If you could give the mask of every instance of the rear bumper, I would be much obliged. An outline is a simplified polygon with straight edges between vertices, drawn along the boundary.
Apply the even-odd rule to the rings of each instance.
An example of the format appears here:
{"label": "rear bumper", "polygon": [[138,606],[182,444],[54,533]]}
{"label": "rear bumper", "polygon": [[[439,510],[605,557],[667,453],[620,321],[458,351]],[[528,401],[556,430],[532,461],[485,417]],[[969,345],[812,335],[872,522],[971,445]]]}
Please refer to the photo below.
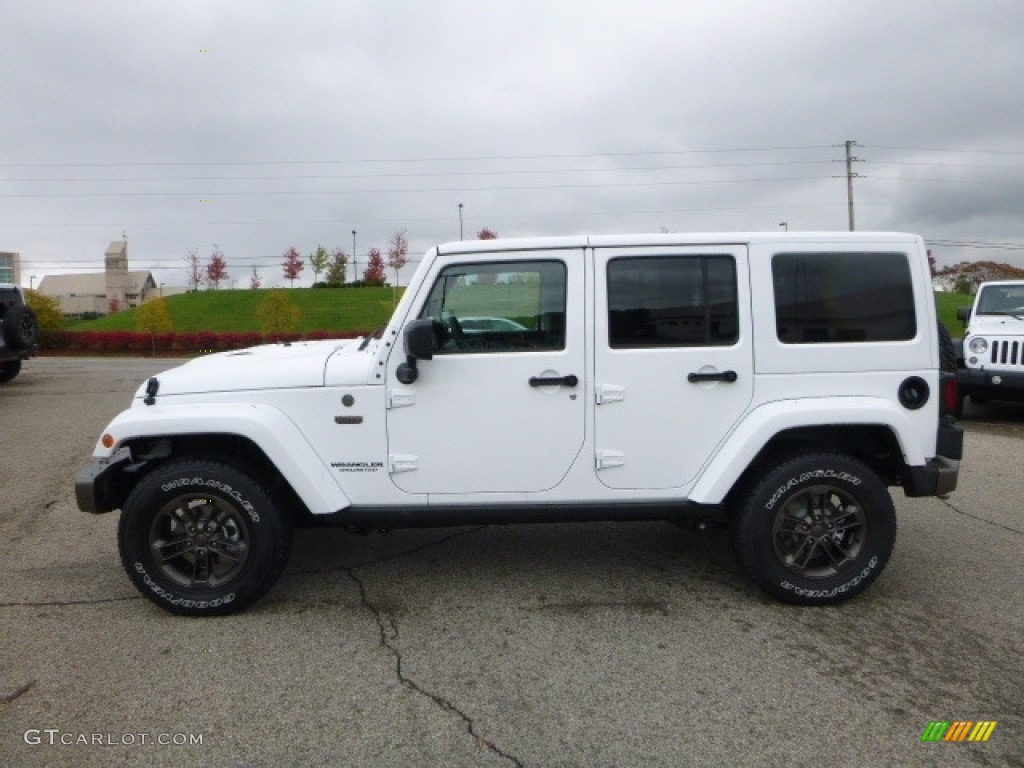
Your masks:
{"label": "rear bumper", "polygon": [[959,468],[959,461],[943,457],[935,457],[922,466],[910,467],[904,483],[904,491],[907,497],[945,496],[953,492],[957,487]]}
{"label": "rear bumper", "polygon": [[943,416],[937,432],[936,447],[937,456],[929,460],[922,466],[909,466],[903,480],[904,493],[909,497],[939,496],[943,497],[953,492],[957,487],[960,459],[962,459],[964,430],[952,416]]}

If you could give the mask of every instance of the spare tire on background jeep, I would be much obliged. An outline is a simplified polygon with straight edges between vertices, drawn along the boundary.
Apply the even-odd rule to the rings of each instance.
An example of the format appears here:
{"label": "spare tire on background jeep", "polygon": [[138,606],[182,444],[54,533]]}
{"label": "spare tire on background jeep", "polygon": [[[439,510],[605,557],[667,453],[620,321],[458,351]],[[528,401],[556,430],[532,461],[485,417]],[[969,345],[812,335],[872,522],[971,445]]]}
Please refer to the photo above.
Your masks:
{"label": "spare tire on background jeep", "polygon": [[38,325],[36,316],[32,309],[25,304],[24,296],[17,285],[0,285],[0,383],[6,383],[14,379],[20,372],[22,361],[32,356],[37,348]]}

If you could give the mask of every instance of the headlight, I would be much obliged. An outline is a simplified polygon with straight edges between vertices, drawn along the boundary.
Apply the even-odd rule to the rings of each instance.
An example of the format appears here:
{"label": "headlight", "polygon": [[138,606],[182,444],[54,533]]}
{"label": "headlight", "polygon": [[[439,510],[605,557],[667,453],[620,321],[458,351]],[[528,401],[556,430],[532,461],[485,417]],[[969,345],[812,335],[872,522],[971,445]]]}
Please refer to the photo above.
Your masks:
{"label": "headlight", "polygon": [[968,347],[971,352],[977,354],[984,354],[988,347],[988,343],[983,337],[975,337],[970,340]]}

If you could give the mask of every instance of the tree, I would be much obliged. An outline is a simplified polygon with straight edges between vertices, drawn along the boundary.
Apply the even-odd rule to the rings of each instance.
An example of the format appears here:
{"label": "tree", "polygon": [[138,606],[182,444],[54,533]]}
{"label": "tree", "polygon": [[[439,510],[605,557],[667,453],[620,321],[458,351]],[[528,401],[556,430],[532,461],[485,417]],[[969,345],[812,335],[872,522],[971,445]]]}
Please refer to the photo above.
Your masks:
{"label": "tree", "polygon": [[389,243],[387,265],[395,271],[395,285],[399,285],[399,275],[400,269],[406,265],[408,261],[407,255],[409,246],[406,234],[406,229],[395,231]]}
{"label": "tree", "polygon": [[223,253],[215,244],[209,261],[205,269],[206,274],[205,281],[210,288],[214,290],[218,288],[221,281],[227,279],[228,275],[227,268],[227,263]]}
{"label": "tree", "polygon": [[486,227],[482,229],[477,233],[478,239],[483,240],[487,240],[498,239],[498,234]]}
{"label": "tree", "polygon": [[287,292],[280,288],[270,291],[257,310],[257,317],[260,323],[261,331],[265,336],[270,336],[276,339],[281,333],[297,332],[301,311],[299,307],[295,306]]}
{"label": "tree", "polygon": [[202,279],[201,261],[197,251],[193,249],[189,251],[185,258],[189,266],[189,270],[187,276],[189,290],[197,291]]}
{"label": "tree", "polygon": [[345,283],[346,279],[347,266],[349,257],[340,247],[336,247],[331,254],[331,261],[327,268],[325,277],[328,285],[334,287],[340,287]]}
{"label": "tree", "polygon": [[386,282],[386,275],[384,259],[379,249],[375,248],[371,248],[368,253],[368,257],[367,266],[363,274],[363,282],[369,285],[383,286]]}
{"label": "tree", "polygon": [[283,254],[284,260],[282,264],[284,277],[290,281],[290,285],[293,287],[295,279],[300,275],[304,268],[304,263],[301,255],[296,247],[292,246]]}
{"label": "tree", "polygon": [[937,273],[937,266],[936,259],[931,249],[927,249],[927,257],[929,265],[931,277],[935,277]]}
{"label": "tree", "polygon": [[250,289],[257,290],[261,288],[262,284],[262,277],[257,271],[256,267],[252,267],[252,274],[250,278]]}
{"label": "tree", "polygon": [[136,315],[136,330],[140,332],[149,333],[151,337],[152,353],[154,357],[156,353],[155,338],[156,334],[170,333],[173,329],[173,324],[163,297],[157,297],[146,302],[140,307]]}
{"label": "tree", "polygon": [[43,329],[59,329],[63,327],[65,320],[58,299],[43,294],[36,290],[27,290],[25,294],[25,302],[32,309],[36,316],[38,328]]}
{"label": "tree", "polygon": [[329,256],[326,248],[318,245],[316,251],[308,257],[314,273],[314,286],[318,281],[318,277],[320,273],[324,271],[328,264],[329,260]]}

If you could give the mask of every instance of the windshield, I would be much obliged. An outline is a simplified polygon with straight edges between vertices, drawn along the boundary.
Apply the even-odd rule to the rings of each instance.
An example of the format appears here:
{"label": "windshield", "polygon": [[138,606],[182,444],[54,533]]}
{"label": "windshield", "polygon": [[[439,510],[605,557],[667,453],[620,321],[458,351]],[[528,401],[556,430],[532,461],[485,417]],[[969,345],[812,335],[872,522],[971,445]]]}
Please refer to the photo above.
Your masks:
{"label": "windshield", "polygon": [[1019,285],[997,285],[987,286],[983,288],[978,301],[977,314],[988,315],[1008,315],[1017,316],[1024,315],[1024,284]]}

